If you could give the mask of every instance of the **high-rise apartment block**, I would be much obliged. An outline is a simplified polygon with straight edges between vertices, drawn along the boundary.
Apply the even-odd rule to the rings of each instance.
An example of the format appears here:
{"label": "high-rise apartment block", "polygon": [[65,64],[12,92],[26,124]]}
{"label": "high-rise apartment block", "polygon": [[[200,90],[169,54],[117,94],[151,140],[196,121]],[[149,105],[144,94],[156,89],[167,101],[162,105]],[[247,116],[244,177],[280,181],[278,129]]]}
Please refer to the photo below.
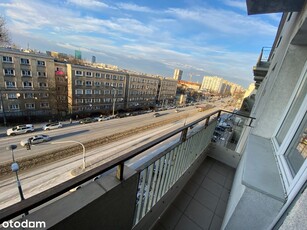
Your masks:
{"label": "high-rise apartment block", "polygon": [[174,72],[174,77],[173,78],[177,80],[181,80],[182,78],[183,71],[179,69],[175,69]]}
{"label": "high-rise apartment block", "polygon": [[224,96],[228,95],[232,95],[236,93],[242,92],[244,91],[243,87],[239,85],[228,81],[222,78],[215,76],[204,76],[202,84],[201,89],[214,94],[224,95]]}

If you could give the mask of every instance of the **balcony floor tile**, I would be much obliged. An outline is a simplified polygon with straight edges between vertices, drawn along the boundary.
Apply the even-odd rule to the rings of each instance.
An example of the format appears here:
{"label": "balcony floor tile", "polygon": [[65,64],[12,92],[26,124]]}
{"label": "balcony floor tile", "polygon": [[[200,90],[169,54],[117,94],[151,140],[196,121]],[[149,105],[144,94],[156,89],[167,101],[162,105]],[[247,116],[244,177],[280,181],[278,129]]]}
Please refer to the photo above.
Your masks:
{"label": "balcony floor tile", "polygon": [[163,215],[153,228],[155,230],[159,229],[163,230],[167,229],[182,230],[198,230],[203,229],[218,230],[220,229],[225,212],[235,171],[236,170],[224,164],[209,157],[207,157],[197,170],[167,211]]}

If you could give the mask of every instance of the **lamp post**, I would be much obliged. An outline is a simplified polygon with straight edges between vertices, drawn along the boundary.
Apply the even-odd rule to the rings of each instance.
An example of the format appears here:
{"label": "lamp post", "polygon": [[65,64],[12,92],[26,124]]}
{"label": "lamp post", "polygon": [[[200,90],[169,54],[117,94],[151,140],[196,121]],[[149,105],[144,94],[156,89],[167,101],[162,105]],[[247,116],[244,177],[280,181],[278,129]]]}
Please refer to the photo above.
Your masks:
{"label": "lamp post", "polygon": [[52,142],[49,144],[53,144],[68,143],[76,143],[81,145],[83,150],[82,166],[82,169],[85,170],[86,166],[86,155],[84,143],[83,145],[82,143],[78,141],[74,141],[70,140],[71,141],[62,141]]}
{"label": "lamp post", "polygon": [[3,118],[4,126],[6,127],[7,124],[5,110],[3,100],[2,93],[0,90],[0,98],[1,106],[3,114]]}
{"label": "lamp post", "polygon": [[[10,145],[6,148],[8,151],[11,150],[13,163],[12,162],[11,168],[13,172],[15,172],[17,182],[18,190],[20,195],[21,201],[25,199],[23,193],[23,192],[20,181],[18,175],[19,166],[17,162],[15,160],[14,153],[14,149],[18,148],[17,147],[17,145]],[[28,213],[26,210],[25,214],[27,215]]]}
{"label": "lamp post", "polygon": [[113,96],[113,109],[112,114],[114,117],[115,113],[115,109],[116,97],[116,90],[117,89],[113,88],[114,93]]}

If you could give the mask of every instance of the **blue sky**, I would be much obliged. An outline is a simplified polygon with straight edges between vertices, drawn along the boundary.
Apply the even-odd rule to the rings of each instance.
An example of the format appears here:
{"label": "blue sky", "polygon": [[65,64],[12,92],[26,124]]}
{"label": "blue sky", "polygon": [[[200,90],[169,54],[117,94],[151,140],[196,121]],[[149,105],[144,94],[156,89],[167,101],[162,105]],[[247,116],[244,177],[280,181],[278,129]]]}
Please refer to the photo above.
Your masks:
{"label": "blue sky", "polygon": [[73,54],[75,50],[81,50],[83,59],[91,60],[91,56],[96,56],[96,62],[116,65],[122,68],[150,74],[154,74],[171,77],[175,68],[182,68],[184,79],[189,80],[191,75],[193,81],[201,82],[203,75],[219,76],[247,87],[253,80],[252,68],[255,64],[263,46],[271,47],[274,39],[280,19],[281,14],[254,15],[247,16],[245,0],[157,0],[153,1],[145,0],[132,1],[100,0],[66,0],[62,1],[50,0],[1,0],[0,5],[0,14],[4,16],[13,41],[22,48],[27,48],[28,44],[30,48],[42,51],[51,50]]}

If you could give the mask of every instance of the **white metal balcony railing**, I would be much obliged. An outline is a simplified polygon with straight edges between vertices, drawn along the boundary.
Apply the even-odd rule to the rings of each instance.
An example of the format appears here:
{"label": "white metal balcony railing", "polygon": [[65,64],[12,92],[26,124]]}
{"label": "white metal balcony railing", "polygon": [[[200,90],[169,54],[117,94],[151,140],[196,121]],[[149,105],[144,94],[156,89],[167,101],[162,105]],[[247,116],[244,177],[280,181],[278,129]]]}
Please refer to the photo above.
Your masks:
{"label": "white metal balcony railing", "polygon": [[161,157],[153,161],[139,172],[139,187],[137,197],[136,211],[134,223],[137,224],[141,218],[143,218],[168,190],[172,188],[172,187],[190,166],[201,154],[210,143],[212,134],[216,125],[216,122],[212,122],[208,127],[204,126],[198,132],[187,138],[187,140],[180,142],[163,153]]}

